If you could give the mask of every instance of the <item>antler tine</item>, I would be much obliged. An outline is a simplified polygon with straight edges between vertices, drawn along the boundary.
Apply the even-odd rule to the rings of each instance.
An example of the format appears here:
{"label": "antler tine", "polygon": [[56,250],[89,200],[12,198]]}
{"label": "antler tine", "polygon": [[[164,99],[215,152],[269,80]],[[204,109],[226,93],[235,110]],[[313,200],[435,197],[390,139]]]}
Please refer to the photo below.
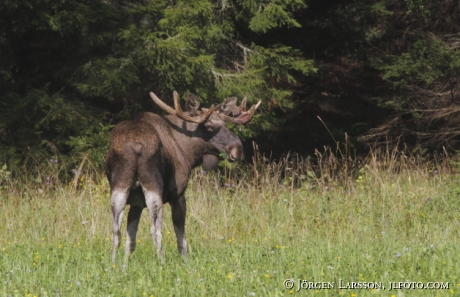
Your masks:
{"label": "antler tine", "polygon": [[215,109],[214,105],[211,106],[202,117],[198,118],[189,116],[182,111],[184,110],[181,109],[179,97],[178,93],[174,90],[173,95],[175,109],[172,108],[166,104],[160,99],[152,92],[149,93],[153,101],[162,109],[170,114],[175,115],[182,119],[186,121],[192,122],[200,124],[206,122]]}
{"label": "antler tine", "polygon": [[241,111],[244,111],[246,107],[247,101],[247,97],[244,97],[242,100],[242,101],[239,107]]}
{"label": "antler tine", "polygon": [[215,107],[216,106],[212,105],[211,106],[208,110],[202,117],[200,120],[200,123],[202,123],[208,120],[208,119],[214,111]]}
{"label": "antler tine", "polygon": [[248,111],[243,112],[237,117],[236,118],[228,116],[223,114],[219,114],[222,120],[226,121],[227,122],[238,124],[247,124],[252,118],[254,114],[256,109],[260,106],[261,102],[260,100],[258,103],[252,106],[251,107]]}
{"label": "antler tine", "polygon": [[166,104],[160,99],[152,92],[149,93],[149,94],[153,101],[161,108],[165,111],[169,113],[169,114],[176,115],[176,111]]}
{"label": "antler tine", "polygon": [[182,110],[180,105],[180,101],[178,93],[175,91],[173,91],[173,95],[174,105],[176,113],[179,117],[186,116],[184,117],[188,117],[188,116],[184,114]]}
{"label": "antler tine", "polygon": [[184,120],[200,124],[206,122],[214,110],[214,105],[211,106],[208,110],[202,117],[198,118],[191,117],[185,114],[182,110],[180,105],[179,96],[178,94],[175,90],[173,94],[174,99],[174,103],[176,111],[176,115]]}
{"label": "antler tine", "polygon": [[174,103],[176,114],[178,117],[184,120],[192,122],[196,122],[196,119],[193,118],[185,114],[182,110],[180,104],[179,96],[177,92],[175,91],[174,90],[173,95]]}

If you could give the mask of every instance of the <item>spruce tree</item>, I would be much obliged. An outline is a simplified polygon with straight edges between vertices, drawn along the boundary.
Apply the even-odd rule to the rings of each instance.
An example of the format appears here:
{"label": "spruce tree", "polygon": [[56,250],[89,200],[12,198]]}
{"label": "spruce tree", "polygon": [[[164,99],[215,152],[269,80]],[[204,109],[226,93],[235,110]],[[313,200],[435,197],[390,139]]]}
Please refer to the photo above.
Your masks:
{"label": "spruce tree", "polygon": [[4,116],[0,118],[0,154],[12,163],[18,163],[27,155],[34,153],[47,156],[58,155],[62,158],[87,155],[97,164],[102,164],[108,132],[111,126],[124,119],[133,118],[142,111],[155,109],[147,93],[152,90],[168,103],[174,89],[184,97],[189,91],[197,94],[204,106],[218,103],[227,96],[248,97],[249,103],[262,100],[262,106],[252,125],[238,132],[241,137],[250,137],[268,128],[276,121],[270,108],[274,105],[286,107],[291,104],[288,86],[295,81],[295,73],[306,75],[315,71],[312,61],[304,59],[298,50],[265,37],[275,28],[289,29],[300,25],[293,15],[294,10],[306,7],[303,1],[294,0],[260,1],[207,1],[203,0],[183,1],[130,1],[38,0],[22,1],[4,0],[0,5],[0,47],[2,51],[0,63],[0,77],[3,83],[0,92],[1,111]]}

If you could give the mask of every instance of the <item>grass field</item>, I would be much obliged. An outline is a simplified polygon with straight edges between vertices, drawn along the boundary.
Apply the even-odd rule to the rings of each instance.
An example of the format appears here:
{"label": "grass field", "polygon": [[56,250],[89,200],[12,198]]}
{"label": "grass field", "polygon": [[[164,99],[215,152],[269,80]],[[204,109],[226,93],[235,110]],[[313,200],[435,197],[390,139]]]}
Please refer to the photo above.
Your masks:
{"label": "grass field", "polygon": [[188,209],[186,229],[190,247],[190,257],[185,260],[178,254],[168,205],[166,209],[164,225],[165,266],[160,265],[148,233],[149,223],[145,212],[141,220],[137,246],[126,272],[121,267],[123,248],[119,251],[118,263],[111,263],[110,214],[107,182],[100,174],[82,166],[82,174],[63,185],[56,177],[59,173],[59,165],[52,163],[33,173],[29,172],[20,178],[11,179],[4,170],[0,172],[0,250],[1,296],[332,296],[460,296],[460,205],[459,200],[460,186],[455,164],[444,158],[429,162],[397,152],[375,153],[363,160],[338,157],[326,152],[318,155],[316,165],[292,156],[276,163],[258,156],[253,164],[219,173],[205,173],[198,169],[194,173],[188,188]]}

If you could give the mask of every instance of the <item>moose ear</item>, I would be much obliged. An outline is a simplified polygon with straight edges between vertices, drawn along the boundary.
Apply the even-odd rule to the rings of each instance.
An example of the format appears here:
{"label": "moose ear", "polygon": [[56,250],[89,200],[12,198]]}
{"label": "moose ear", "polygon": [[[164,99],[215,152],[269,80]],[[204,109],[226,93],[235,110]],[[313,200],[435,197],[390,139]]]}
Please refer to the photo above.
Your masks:
{"label": "moose ear", "polygon": [[211,120],[209,120],[205,122],[204,125],[206,129],[207,130],[211,132],[215,130],[216,128],[216,124]]}
{"label": "moose ear", "polygon": [[235,97],[231,97],[224,99],[224,101],[216,107],[216,110],[220,113],[222,113],[228,115],[234,112],[236,107],[237,98]]}
{"label": "moose ear", "polygon": [[193,93],[188,93],[186,103],[186,111],[190,112],[193,115],[197,115],[200,113],[198,109],[200,105],[200,103],[196,95],[192,94]]}

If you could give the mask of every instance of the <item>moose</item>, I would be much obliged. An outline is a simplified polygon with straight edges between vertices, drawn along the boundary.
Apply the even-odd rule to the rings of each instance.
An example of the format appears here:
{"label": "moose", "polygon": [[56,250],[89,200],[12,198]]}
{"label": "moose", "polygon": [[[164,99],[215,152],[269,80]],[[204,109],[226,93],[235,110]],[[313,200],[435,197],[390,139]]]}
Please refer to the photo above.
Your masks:
{"label": "moose", "polygon": [[261,101],[246,110],[246,96],[240,106],[236,105],[237,97],[228,98],[216,107],[212,105],[209,109],[201,108],[198,98],[192,94],[187,95],[185,112],[181,109],[178,92],[173,91],[174,109],[162,101],[151,91],[150,96],[159,107],[168,113],[165,117],[149,112],[145,112],[133,120],[124,121],[115,126],[110,135],[109,148],[106,158],[106,172],[110,187],[110,199],[112,214],[112,261],[116,261],[116,255],[120,242],[122,220],[126,204],[130,205],[127,221],[127,235],[125,249],[124,265],[128,264],[129,258],[136,246],[136,235],[141,214],[144,208],[148,209],[151,222],[150,233],[160,261],[164,263],[164,255],[162,243],[163,204],[169,203],[171,207],[173,224],[179,252],[186,258],[188,251],[185,233],[186,200],[184,195],[192,169],[202,163],[208,167],[216,167],[219,154],[225,153],[231,161],[244,159],[242,142],[236,135],[226,128],[226,122],[241,124],[249,123]]}

